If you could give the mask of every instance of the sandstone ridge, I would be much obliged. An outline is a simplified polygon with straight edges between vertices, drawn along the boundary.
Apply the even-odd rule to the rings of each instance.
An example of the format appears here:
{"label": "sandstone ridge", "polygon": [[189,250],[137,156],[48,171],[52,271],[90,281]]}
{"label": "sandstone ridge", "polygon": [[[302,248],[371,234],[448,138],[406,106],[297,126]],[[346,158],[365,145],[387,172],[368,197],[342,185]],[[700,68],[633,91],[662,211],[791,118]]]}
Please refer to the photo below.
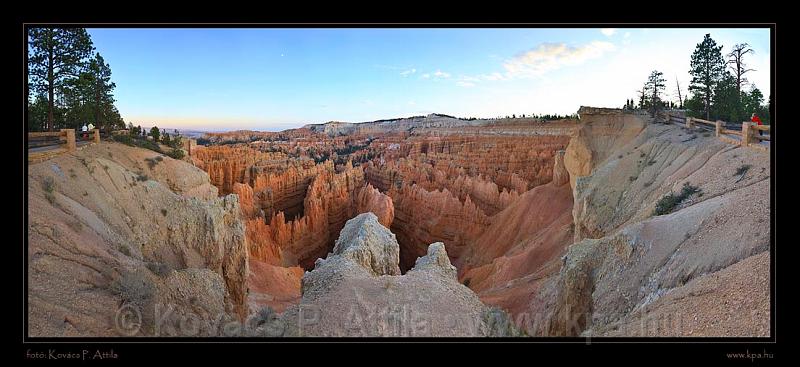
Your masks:
{"label": "sandstone ridge", "polygon": [[404,275],[399,275],[399,246],[393,234],[379,222],[376,216],[368,212],[349,220],[343,229],[333,251],[324,259],[319,259],[314,270],[306,273],[303,278],[303,296],[300,304],[288,309],[282,316],[287,336],[488,336],[515,335],[516,331],[502,312],[484,305],[473,292],[456,280],[455,269],[450,263],[443,245],[439,243],[431,244],[427,254],[416,261],[416,266]]}

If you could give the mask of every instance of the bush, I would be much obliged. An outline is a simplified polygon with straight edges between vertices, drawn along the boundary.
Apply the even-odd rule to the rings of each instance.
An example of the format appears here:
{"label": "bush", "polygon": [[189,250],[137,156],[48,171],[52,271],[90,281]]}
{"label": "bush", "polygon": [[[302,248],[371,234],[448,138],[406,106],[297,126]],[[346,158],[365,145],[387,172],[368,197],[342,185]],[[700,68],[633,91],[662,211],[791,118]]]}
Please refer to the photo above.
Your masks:
{"label": "bush", "polygon": [[111,137],[114,141],[122,143],[130,146],[134,146],[134,138],[130,135],[116,135]]}
{"label": "bush", "polygon": [[746,164],[739,167],[736,172],[735,175],[739,176],[743,176],[751,167],[751,166]]}
{"label": "bush", "polygon": [[159,141],[160,141],[160,130],[158,129],[159,128],[155,126],[151,128],[150,132],[150,136],[154,137],[153,138],[153,142],[156,143]]}
{"label": "bush", "polygon": [[82,230],[83,226],[83,225],[80,221],[76,219],[73,219],[69,221],[68,220],[67,225],[76,232],[80,232]]}
{"label": "bush", "polygon": [[167,209],[161,209],[161,211],[162,215],[166,217],[167,215]]}
{"label": "bush", "polygon": [[120,276],[111,283],[109,289],[112,293],[120,298],[123,304],[132,306],[138,313],[139,311],[141,326],[137,333],[143,335],[153,334],[154,316],[155,312],[154,307],[156,288],[150,275],[143,269],[134,271],[122,270]]}
{"label": "bush", "polygon": [[185,154],[183,150],[173,148],[173,149],[166,153],[166,155],[174,159],[178,159],[179,160],[184,158]]}
{"label": "bush", "polygon": [[145,162],[146,161],[149,168],[151,170],[158,164],[159,160],[152,158],[145,158]]}
{"label": "bush", "polygon": [[687,198],[696,193],[702,194],[701,190],[697,187],[690,184],[687,181],[679,194],[670,193],[661,198],[657,203],[654,211],[654,215],[664,215],[670,213]]}
{"label": "bush", "polygon": [[179,135],[177,135],[173,137],[167,144],[169,146],[176,149],[181,148],[182,144],[182,137]]}
{"label": "bush", "polygon": [[43,189],[45,192],[45,197],[48,201],[51,204],[55,204],[55,198],[54,194],[55,186],[55,182],[53,178],[49,176],[48,176],[46,177],[45,177],[42,183]]}
{"label": "bush", "polygon": [[153,262],[147,262],[146,265],[149,270],[155,274],[161,277],[163,277],[169,274],[173,269],[168,265],[163,263]]}

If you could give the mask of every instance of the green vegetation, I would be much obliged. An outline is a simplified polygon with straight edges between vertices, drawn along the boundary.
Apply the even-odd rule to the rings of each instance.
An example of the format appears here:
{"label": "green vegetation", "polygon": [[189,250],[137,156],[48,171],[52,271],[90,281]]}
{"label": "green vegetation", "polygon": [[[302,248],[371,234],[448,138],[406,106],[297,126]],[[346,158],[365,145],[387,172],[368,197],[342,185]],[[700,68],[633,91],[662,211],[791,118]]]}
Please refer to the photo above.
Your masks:
{"label": "green vegetation", "polygon": [[168,265],[163,263],[155,262],[147,262],[146,267],[152,272],[160,277],[164,277],[168,275],[173,269]]}
{"label": "green vegetation", "polygon": [[[124,303],[135,305],[140,309],[144,309],[154,297],[156,289],[151,279],[147,276],[145,271],[129,271],[123,270],[119,277],[113,281],[110,286],[111,292],[121,298]],[[148,320],[146,315],[144,322]]]}
{"label": "green vegetation", "polygon": [[42,182],[43,188],[45,192],[45,197],[48,201],[51,204],[55,204],[55,198],[54,194],[55,188],[55,182],[53,178],[49,176],[46,176]]}
{"label": "green vegetation", "polygon": [[735,175],[740,176],[742,176],[748,172],[751,167],[751,165],[748,165],[746,164],[739,167],[736,172]]}
{"label": "green vegetation", "polygon": [[157,126],[155,126],[150,129],[150,133],[149,136],[153,137],[153,142],[159,142],[160,140],[160,131]]}
{"label": "green vegetation", "polygon": [[91,122],[100,130],[111,130],[124,127],[124,123],[114,103],[113,89],[117,86],[111,80],[111,70],[109,65],[95,49],[90,36],[84,28],[44,28],[38,27],[29,29],[28,44],[29,92],[27,105],[28,111],[28,127],[30,131],[54,131],[61,128],[79,128],[85,123]]}
{"label": "green vegetation", "polygon": [[[631,110],[636,109],[647,110],[653,117],[663,108],[671,108],[686,109],[687,116],[701,118],[712,121],[719,120],[735,123],[751,120],[751,113],[756,113],[765,124],[771,124],[771,114],[772,96],[766,99],[761,91],[753,84],[748,82],[745,74],[754,70],[747,67],[745,57],[754,53],[747,43],[733,45],[729,53],[723,54],[723,45],[717,44],[710,34],[706,34],[690,56],[690,68],[689,72],[691,79],[689,87],[690,96],[683,95],[680,84],[676,81],[676,93],[677,101],[664,100],[666,85],[666,80],[661,72],[653,70],[642,88],[637,91],[638,105],[634,99],[627,99],[622,109]],[[702,136],[711,136],[707,133]]]}
{"label": "green vegetation", "polygon": [[184,158],[185,154],[183,150],[174,148],[164,154],[174,159],[178,159],[179,160]]}
{"label": "green vegetation", "polygon": [[671,213],[679,205],[690,196],[697,193],[699,197],[702,195],[702,191],[698,187],[694,186],[687,182],[683,186],[681,192],[677,194],[677,195],[671,192],[660,199],[657,203],[653,215],[663,215]]}
{"label": "green vegetation", "polygon": [[78,232],[82,230],[83,226],[83,224],[78,220],[73,218],[67,222],[67,225],[76,232]]}
{"label": "green vegetation", "polygon": [[149,169],[151,170],[155,168],[155,167],[160,161],[154,158],[145,158],[145,160],[147,163]]}

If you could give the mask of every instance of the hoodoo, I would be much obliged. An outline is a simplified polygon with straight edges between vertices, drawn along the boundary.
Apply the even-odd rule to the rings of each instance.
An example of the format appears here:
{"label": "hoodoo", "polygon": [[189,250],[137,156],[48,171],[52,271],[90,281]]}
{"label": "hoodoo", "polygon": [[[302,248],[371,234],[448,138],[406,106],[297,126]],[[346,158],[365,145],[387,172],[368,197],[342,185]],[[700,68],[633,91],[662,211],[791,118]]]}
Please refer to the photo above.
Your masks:
{"label": "hoodoo", "polygon": [[[768,231],[751,231],[769,222],[769,160],[765,153],[654,121],[648,116],[621,110],[581,107],[580,119],[549,122],[514,121],[466,121],[439,116],[395,124],[332,124],[278,133],[232,133],[211,135],[212,140],[235,143],[195,147],[188,164],[148,150],[107,142],[30,167],[31,219],[32,316],[58,312],[70,323],[34,323],[36,335],[116,335],[103,316],[92,316],[81,301],[61,299],[64,289],[81,288],[61,275],[66,274],[93,286],[91,292],[101,304],[130,303],[146,311],[164,302],[200,312],[205,323],[204,335],[221,335],[210,321],[216,311],[238,320],[255,317],[263,319],[257,331],[281,335],[442,336],[529,335],[617,335],[640,319],[688,306],[718,311],[717,298],[705,297],[699,305],[678,296],[697,289],[721,293],[710,286],[720,277],[738,279],[740,271],[753,271],[758,281],[744,282],[737,292],[747,295],[764,293],[769,246]],[[755,308],[721,324],[699,319],[686,330],[643,330],[644,335],[768,335],[768,303],[729,300],[727,309]],[[375,312],[408,312],[407,319],[364,320]],[[156,333],[152,320],[146,319],[141,333]],[[241,137],[258,142],[238,145]]]}

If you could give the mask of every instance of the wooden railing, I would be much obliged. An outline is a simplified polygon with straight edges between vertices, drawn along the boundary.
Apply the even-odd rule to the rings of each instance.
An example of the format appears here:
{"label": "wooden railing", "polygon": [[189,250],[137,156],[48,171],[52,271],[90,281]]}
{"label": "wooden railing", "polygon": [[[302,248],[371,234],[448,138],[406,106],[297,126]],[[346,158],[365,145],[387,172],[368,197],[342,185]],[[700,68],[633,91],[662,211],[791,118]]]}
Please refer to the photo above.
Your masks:
{"label": "wooden railing", "polygon": [[[73,152],[77,150],[77,142],[75,129],[62,129],[57,132],[31,132],[27,133],[28,143],[28,162],[37,162],[48,159],[59,154],[66,152]],[[91,143],[100,143],[100,129],[94,129],[88,133],[91,137]],[[45,150],[39,149],[35,151],[30,150],[43,147],[55,147],[55,149],[49,149]]]}
{"label": "wooden railing", "polygon": [[[667,113],[669,122],[684,125],[688,129],[701,128],[705,130],[711,130],[715,131],[715,136],[726,142],[747,147],[751,147],[763,150],[769,150],[768,146],[761,145],[759,141],[771,141],[771,135],[766,136],[754,133],[754,131],[764,131],[771,132],[770,125],[756,125],[752,122],[748,121],[742,122],[740,131],[725,128],[728,124],[722,120],[712,121],[694,117],[683,117]],[[733,139],[724,135],[737,135],[740,139]]]}

